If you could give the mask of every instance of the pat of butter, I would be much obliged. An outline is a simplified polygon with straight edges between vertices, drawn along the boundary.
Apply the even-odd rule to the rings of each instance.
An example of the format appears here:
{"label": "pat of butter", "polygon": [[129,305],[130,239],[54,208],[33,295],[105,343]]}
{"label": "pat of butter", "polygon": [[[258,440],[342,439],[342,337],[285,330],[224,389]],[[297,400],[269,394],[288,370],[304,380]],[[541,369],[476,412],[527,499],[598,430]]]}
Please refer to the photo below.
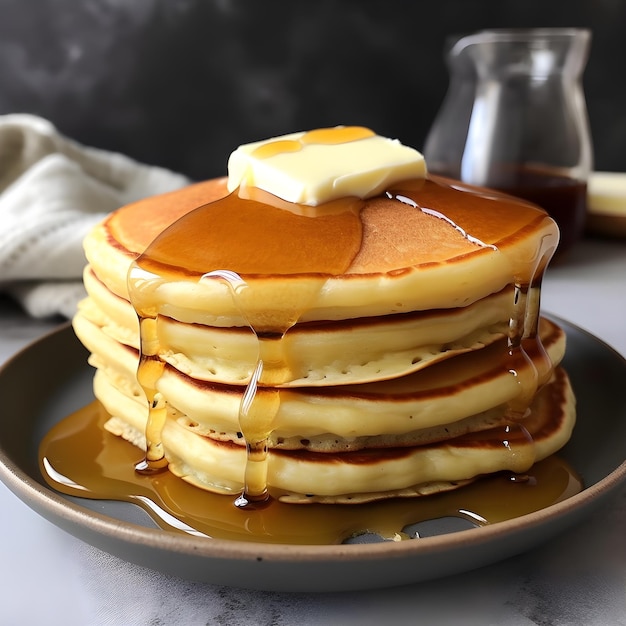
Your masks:
{"label": "pat of butter", "polygon": [[402,145],[399,141],[382,137],[363,127],[339,127],[300,132],[240,146],[231,154],[228,164],[228,190],[232,191],[241,186],[257,187],[289,202],[314,206],[342,197],[355,196],[363,199],[381,194],[387,187],[403,180],[426,177],[426,165],[423,155],[415,149]]}

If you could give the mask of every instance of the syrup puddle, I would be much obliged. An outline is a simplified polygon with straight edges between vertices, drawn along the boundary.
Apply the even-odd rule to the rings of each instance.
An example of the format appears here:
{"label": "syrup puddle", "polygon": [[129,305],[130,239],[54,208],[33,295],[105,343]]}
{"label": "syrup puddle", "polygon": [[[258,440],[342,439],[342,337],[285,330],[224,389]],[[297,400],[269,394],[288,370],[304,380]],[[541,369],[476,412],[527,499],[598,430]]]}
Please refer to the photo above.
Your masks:
{"label": "syrup puddle", "polygon": [[286,504],[274,499],[271,506],[260,508],[234,506],[232,496],[215,494],[197,488],[168,472],[143,475],[135,471],[134,467],[142,453],[131,444],[105,431],[103,425],[108,416],[97,401],[64,419],[49,431],[40,446],[41,471],[50,486],[69,495],[94,499],[123,501],[136,504],[146,511],[160,528],[173,532],[229,540],[302,545],[327,545],[376,541],[399,541],[496,523],[538,511],[579,493],[583,487],[581,479],[567,462],[555,455],[536,464],[526,474],[519,476],[507,472],[483,478],[458,490],[419,498],[399,499],[358,505]]}

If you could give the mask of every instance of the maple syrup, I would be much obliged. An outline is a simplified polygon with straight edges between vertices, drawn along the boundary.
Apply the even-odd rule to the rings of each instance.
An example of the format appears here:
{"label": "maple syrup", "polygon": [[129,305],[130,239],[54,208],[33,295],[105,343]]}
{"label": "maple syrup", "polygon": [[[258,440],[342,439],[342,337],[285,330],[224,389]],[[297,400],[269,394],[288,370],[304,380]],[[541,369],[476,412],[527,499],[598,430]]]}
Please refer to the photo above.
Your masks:
{"label": "maple syrup", "polygon": [[554,455],[534,465],[531,470],[521,475],[504,472],[483,478],[453,491],[416,498],[398,499],[357,505],[285,504],[273,498],[271,506],[236,508],[231,497],[200,490],[168,472],[145,475],[135,472],[133,468],[141,453],[136,447],[104,430],[103,425],[108,416],[96,401],[61,421],[48,432],[40,446],[41,471],[50,485],[61,492],[78,497],[134,503],[146,511],[158,526],[172,532],[230,540],[301,545],[331,545],[347,542],[364,535],[374,535],[377,540],[398,541],[422,536],[419,523],[450,518],[464,522],[465,528],[497,523],[535,512],[579,493],[582,488],[582,480],[566,461]]}

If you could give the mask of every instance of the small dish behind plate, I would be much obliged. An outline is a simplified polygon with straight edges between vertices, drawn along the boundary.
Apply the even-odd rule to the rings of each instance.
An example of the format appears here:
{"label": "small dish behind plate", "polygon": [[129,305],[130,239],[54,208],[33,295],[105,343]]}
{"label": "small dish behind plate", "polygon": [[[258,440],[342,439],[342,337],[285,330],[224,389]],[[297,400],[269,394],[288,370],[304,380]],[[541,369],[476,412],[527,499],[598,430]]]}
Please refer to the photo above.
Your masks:
{"label": "small dish behind plate", "polygon": [[587,200],[587,217],[586,230],[591,234],[606,236],[613,238],[626,238],[626,173],[616,172],[594,172],[589,176]]}

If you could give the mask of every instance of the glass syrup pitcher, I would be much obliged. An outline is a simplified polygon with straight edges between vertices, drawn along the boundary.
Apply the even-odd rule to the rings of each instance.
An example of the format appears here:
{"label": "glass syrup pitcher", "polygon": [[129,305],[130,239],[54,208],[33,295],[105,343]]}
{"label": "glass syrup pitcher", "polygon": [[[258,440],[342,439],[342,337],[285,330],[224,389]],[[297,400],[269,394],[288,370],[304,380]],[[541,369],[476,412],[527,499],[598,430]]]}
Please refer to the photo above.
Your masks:
{"label": "glass syrup pitcher", "polygon": [[447,94],[426,139],[424,151],[429,171],[461,180],[467,183],[494,188],[529,200],[543,207],[556,221],[562,231],[557,256],[562,256],[581,236],[585,226],[587,180],[593,165],[593,152],[582,82],[592,34],[587,30],[572,28],[487,30],[448,41],[446,56],[450,77]]}

